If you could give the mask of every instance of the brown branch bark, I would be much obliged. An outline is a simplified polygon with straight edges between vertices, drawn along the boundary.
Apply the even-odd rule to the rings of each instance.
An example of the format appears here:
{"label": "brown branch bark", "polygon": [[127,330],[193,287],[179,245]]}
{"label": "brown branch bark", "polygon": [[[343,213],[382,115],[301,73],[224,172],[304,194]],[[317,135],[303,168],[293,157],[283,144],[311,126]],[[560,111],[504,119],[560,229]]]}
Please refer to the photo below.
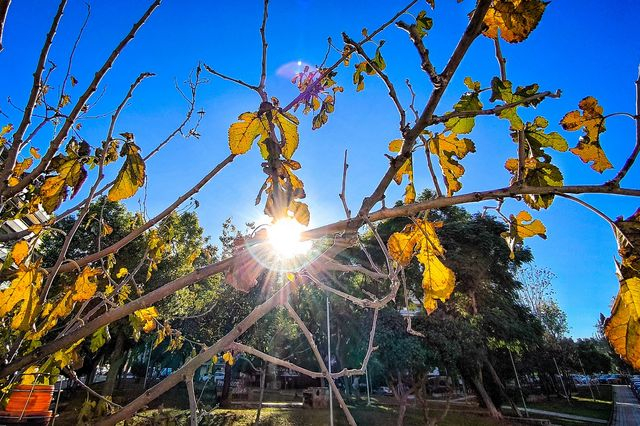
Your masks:
{"label": "brown branch bark", "polygon": [[424,44],[415,25],[410,25],[402,21],[396,22],[396,26],[408,32],[411,40],[416,48],[421,60],[421,67],[425,73],[429,76],[433,86],[438,88],[441,83],[441,77],[437,72],[430,59],[428,50]]}
{"label": "brown branch bark", "polygon": [[190,426],[198,426],[197,401],[196,399],[193,378],[193,374],[187,376],[185,381],[187,388],[188,396],[189,400],[190,416]]}
{"label": "brown branch bark", "polygon": [[6,20],[8,14],[8,10],[10,6],[11,0],[0,0],[0,53],[3,49],[3,44],[2,39],[3,41],[4,28]]}

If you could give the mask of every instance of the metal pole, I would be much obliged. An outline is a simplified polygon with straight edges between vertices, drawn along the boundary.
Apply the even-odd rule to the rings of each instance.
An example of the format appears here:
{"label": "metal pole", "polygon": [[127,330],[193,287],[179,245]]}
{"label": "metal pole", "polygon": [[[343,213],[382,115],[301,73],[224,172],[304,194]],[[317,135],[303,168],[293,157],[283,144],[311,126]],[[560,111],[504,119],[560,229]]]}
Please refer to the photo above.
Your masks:
{"label": "metal pole", "polygon": [[369,406],[371,405],[370,396],[370,388],[368,372],[368,366],[365,371],[366,382],[367,388],[367,406]]}
{"label": "metal pole", "polygon": [[151,341],[149,340],[147,347],[147,348],[145,348],[145,355],[146,353],[146,349],[148,348],[149,348],[149,353],[145,372],[145,376],[143,385],[143,389],[146,389],[147,384],[148,374],[150,364],[152,348],[151,347]]}
{"label": "metal pole", "polygon": [[517,385],[520,393],[526,417],[529,417],[528,411],[525,398],[524,397],[519,378],[518,374],[512,354],[511,350],[509,349],[508,349],[513,367]]}
{"label": "metal pole", "polygon": [[[329,299],[327,295],[326,301],[327,323],[327,338],[328,368],[329,376],[331,373],[331,355],[330,332],[330,318]],[[329,392],[329,400],[330,422],[330,426],[333,426],[333,402],[332,387],[328,382]]]}
{"label": "metal pole", "polygon": [[594,402],[596,401],[591,385],[591,381],[589,376],[587,376],[580,357],[578,355],[578,358],[581,368],[583,372],[583,375],[587,377],[587,384],[588,384],[591,395]]}
{"label": "metal pole", "polygon": [[567,392],[566,389],[562,375],[560,371],[557,363],[555,357],[553,357],[554,363],[556,367],[562,386],[564,394],[565,399],[570,403],[570,400]]}

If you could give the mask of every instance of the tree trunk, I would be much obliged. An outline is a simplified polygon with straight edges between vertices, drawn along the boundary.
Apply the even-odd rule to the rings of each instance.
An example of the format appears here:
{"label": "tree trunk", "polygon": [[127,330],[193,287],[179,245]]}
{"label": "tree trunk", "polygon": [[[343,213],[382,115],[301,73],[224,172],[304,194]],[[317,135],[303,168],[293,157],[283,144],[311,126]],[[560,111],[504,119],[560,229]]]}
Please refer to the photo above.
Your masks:
{"label": "tree trunk", "polygon": [[115,387],[119,372],[125,361],[124,345],[125,341],[125,336],[120,330],[117,335],[114,348],[109,359],[109,368],[103,388],[102,393],[103,396],[112,396]]}
{"label": "tree trunk", "polygon": [[477,374],[472,377],[472,381],[477,391],[485,406],[489,412],[492,417],[498,419],[502,419],[502,415],[495,406],[489,395],[483,385],[481,378],[481,371],[479,370]]}
{"label": "tree trunk", "polygon": [[230,388],[231,382],[231,366],[227,363],[225,363],[225,374],[221,398],[221,406],[226,407],[230,405],[231,387]]}
{"label": "tree trunk", "polygon": [[401,398],[398,413],[397,426],[403,426],[404,418],[406,411],[407,399],[406,395]]}
{"label": "tree trunk", "polygon": [[261,368],[260,377],[260,393],[259,400],[254,426],[257,426],[259,423],[264,394],[265,382],[267,366],[266,364]]}
{"label": "tree trunk", "polygon": [[507,393],[505,388],[499,376],[495,370],[491,362],[487,359],[485,363],[490,373],[492,378],[498,387],[502,395],[509,403],[509,404],[514,411],[518,417],[523,417],[520,411],[512,399]]}

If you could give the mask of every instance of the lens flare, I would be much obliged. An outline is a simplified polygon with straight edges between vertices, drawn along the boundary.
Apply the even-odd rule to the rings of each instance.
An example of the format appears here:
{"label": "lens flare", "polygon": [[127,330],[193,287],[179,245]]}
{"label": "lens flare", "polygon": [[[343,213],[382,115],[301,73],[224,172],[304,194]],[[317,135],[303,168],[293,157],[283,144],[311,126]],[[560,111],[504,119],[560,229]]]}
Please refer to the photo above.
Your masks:
{"label": "lens flare", "polygon": [[281,259],[290,259],[304,254],[309,251],[312,245],[311,241],[301,241],[301,234],[305,228],[293,219],[281,219],[267,228],[268,240],[274,253]]}

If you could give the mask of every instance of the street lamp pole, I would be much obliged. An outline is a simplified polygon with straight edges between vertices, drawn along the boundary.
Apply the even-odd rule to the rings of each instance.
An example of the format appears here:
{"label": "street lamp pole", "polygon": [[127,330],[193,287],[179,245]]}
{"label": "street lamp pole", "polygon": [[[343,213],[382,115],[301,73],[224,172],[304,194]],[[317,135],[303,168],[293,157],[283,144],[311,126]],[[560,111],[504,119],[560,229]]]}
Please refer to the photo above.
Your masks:
{"label": "street lamp pole", "polygon": [[[327,346],[328,360],[327,365],[328,363],[328,367],[329,377],[331,374],[331,355],[330,332],[330,316],[329,299],[328,295],[326,299],[327,327]],[[330,426],[333,426],[333,402],[332,387],[328,382],[329,392],[329,400],[330,422]],[[327,380],[331,380],[330,376]]]}

